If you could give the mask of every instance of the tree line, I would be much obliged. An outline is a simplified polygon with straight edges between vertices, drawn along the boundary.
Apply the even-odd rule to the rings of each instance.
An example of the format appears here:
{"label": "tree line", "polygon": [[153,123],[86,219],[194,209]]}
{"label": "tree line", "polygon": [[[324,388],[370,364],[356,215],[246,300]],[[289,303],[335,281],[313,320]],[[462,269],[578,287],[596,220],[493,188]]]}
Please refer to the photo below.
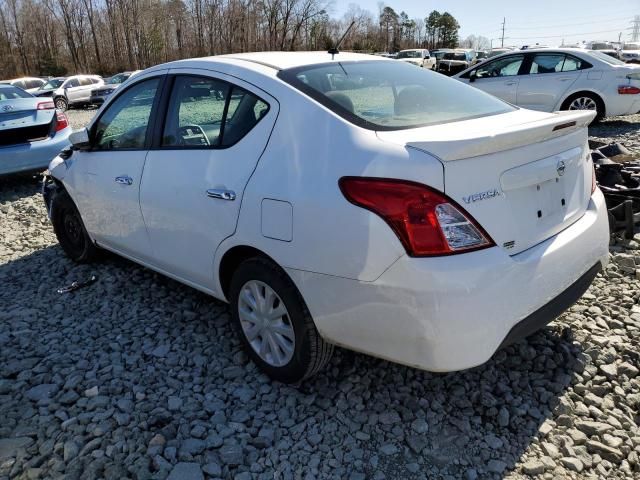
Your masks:
{"label": "tree line", "polygon": [[78,73],[92,73],[108,75],[125,70],[142,69],[156,64],[178,59],[238,52],[274,50],[319,50],[331,48],[352,21],[357,22],[343,41],[341,49],[368,52],[393,52],[405,48],[454,47],[458,45],[459,23],[450,13],[433,11],[424,18],[411,18],[404,12],[397,13],[394,9],[381,3],[377,15],[352,3],[340,19],[329,15],[330,0],[0,0],[0,78],[11,78],[23,75],[51,76]]}

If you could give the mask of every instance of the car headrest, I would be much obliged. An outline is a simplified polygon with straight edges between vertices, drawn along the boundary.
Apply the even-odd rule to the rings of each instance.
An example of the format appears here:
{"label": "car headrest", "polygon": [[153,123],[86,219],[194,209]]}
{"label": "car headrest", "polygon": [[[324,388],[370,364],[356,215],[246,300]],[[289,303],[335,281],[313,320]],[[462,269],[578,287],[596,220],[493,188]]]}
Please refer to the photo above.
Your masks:
{"label": "car headrest", "polygon": [[351,99],[346,95],[340,92],[330,91],[325,94],[328,98],[338,104],[342,107],[347,110],[351,113],[355,113],[354,105]]}
{"label": "car headrest", "polygon": [[397,96],[394,107],[394,113],[397,115],[408,115],[423,112],[428,108],[429,102],[429,92],[425,87],[419,86],[409,86],[400,91]]}

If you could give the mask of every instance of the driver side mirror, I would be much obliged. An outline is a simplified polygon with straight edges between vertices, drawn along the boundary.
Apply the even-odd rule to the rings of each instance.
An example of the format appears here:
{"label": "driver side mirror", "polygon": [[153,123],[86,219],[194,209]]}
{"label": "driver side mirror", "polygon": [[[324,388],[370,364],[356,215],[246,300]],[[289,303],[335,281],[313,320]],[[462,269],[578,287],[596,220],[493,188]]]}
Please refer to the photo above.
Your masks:
{"label": "driver side mirror", "polygon": [[476,71],[475,70],[471,72],[469,76],[469,82],[471,83],[475,82],[478,78]]}
{"label": "driver side mirror", "polygon": [[89,133],[86,127],[79,130],[72,132],[69,136],[69,140],[74,148],[74,149],[79,150],[84,150],[89,148],[90,144],[90,140]]}

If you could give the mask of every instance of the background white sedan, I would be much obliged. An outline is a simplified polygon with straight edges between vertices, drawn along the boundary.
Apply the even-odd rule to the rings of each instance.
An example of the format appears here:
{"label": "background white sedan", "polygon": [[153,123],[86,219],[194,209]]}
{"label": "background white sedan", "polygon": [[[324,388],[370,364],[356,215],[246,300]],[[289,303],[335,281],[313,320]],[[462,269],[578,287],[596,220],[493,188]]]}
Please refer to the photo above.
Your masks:
{"label": "background white sedan", "polygon": [[600,52],[569,48],[551,49],[542,49],[508,52],[458,74],[454,78],[494,95],[508,102],[524,108],[549,112],[560,110],[596,110],[598,119],[607,116],[634,114],[640,112],[640,67],[627,64]]}

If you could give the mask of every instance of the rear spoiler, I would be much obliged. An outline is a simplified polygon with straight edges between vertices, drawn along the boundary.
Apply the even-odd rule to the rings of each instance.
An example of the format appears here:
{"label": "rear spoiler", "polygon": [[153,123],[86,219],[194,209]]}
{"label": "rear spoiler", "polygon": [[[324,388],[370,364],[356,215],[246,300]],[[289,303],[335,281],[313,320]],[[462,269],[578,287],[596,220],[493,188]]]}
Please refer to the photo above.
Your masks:
{"label": "rear spoiler", "polygon": [[[449,124],[402,131],[402,137],[406,138],[405,144],[436,156],[443,161],[452,161],[480,156],[512,149],[566,135],[588,126],[595,117],[597,112],[580,110],[582,111],[559,111],[535,120],[518,123],[517,117],[513,118],[515,123],[498,126],[494,124],[492,117],[486,117],[466,122],[461,122],[457,125]],[[379,137],[383,139],[399,132],[378,132]],[[464,128],[466,123],[470,128]],[[479,119],[481,124],[476,123]]]}

